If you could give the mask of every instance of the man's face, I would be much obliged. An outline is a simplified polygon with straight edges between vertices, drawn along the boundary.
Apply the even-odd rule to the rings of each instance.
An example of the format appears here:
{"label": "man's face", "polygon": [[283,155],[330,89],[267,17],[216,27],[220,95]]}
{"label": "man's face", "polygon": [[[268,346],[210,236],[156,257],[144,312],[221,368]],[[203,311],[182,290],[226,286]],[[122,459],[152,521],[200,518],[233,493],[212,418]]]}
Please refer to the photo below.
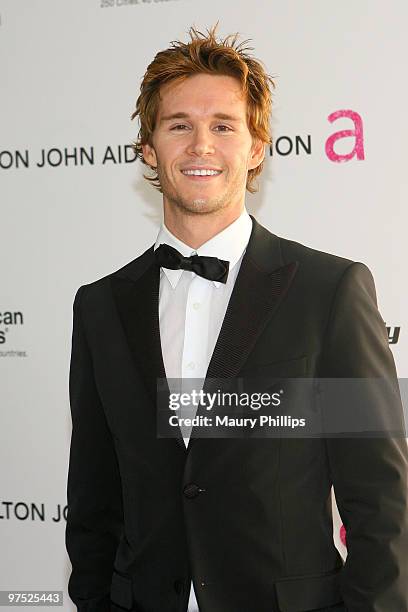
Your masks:
{"label": "man's face", "polygon": [[[265,152],[264,144],[260,141],[253,142],[246,120],[246,102],[241,95],[239,81],[233,77],[217,75],[197,74],[178,84],[169,83],[161,87],[160,93],[161,97],[156,125],[153,135],[153,146],[142,145],[145,162],[156,168],[163,193],[164,206],[176,207],[188,215],[211,213],[227,208],[240,210],[244,203],[248,169],[256,168],[263,159]],[[198,168],[214,169],[222,172],[213,176],[196,176],[182,172]]]}

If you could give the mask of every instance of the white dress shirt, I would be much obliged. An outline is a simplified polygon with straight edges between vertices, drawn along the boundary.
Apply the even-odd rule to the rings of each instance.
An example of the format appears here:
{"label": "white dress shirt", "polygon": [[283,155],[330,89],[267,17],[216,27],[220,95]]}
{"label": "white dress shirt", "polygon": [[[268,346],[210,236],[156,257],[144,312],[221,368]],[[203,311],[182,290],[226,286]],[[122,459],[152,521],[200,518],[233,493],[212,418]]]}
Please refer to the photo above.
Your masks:
{"label": "white dress shirt", "polygon": [[[168,379],[198,379],[204,383],[208,367],[224,318],[227,307],[235,282],[252,230],[252,220],[244,207],[241,214],[233,223],[195,250],[178,239],[162,223],[154,247],[154,251],[162,242],[176,248],[185,257],[195,254],[216,257],[230,262],[228,277],[226,284],[203,278],[190,271],[160,268],[159,308],[160,334],[165,373]],[[199,610],[193,588],[191,587],[188,612],[195,612]],[[183,439],[187,447],[191,431]],[[183,428],[183,436],[187,434]]]}

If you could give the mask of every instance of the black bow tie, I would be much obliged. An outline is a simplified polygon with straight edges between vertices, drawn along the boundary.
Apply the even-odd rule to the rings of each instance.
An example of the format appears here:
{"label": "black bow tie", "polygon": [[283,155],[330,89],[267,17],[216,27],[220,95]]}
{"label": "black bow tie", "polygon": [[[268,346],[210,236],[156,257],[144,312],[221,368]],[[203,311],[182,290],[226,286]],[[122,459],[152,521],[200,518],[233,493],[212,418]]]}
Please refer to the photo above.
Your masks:
{"label": "black bow tie", "polygon": [[191,271],[198,275],[207,279],[217,281],[225,284],[227,280],[229,268],[229,261],[221,260],[215,257],[194,255],[185,258],[179,251],[167,244],[161,244],[155,251],[155,255],[156,263],[161,267],[172,269],[181,269]]}

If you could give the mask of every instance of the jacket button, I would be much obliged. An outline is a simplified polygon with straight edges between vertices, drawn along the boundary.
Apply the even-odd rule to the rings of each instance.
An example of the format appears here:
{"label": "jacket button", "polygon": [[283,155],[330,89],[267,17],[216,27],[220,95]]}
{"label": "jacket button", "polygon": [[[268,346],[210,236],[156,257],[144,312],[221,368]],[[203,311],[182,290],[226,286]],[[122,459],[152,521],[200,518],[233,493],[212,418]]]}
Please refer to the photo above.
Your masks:
{"label": "jacket button", "polygon": [[195,498],[200,492],[203,489],[201,489],[195,484],[190,484],[186,485],[183,490],[184,495],[189,499]]}

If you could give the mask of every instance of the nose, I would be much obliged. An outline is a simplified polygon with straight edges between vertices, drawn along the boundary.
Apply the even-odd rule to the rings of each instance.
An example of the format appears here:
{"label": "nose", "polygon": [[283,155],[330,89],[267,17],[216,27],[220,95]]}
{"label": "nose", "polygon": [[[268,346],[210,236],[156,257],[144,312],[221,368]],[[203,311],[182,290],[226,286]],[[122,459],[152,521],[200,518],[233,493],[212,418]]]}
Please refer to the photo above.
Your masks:
{"label": "nose", "polygon": [[213,139],[214,137],[211,133],[208,127],[204,126],[196,126],[192,132],[187,149],[187,153],[199,156],[207,155],[213,153],[215,149]]}

